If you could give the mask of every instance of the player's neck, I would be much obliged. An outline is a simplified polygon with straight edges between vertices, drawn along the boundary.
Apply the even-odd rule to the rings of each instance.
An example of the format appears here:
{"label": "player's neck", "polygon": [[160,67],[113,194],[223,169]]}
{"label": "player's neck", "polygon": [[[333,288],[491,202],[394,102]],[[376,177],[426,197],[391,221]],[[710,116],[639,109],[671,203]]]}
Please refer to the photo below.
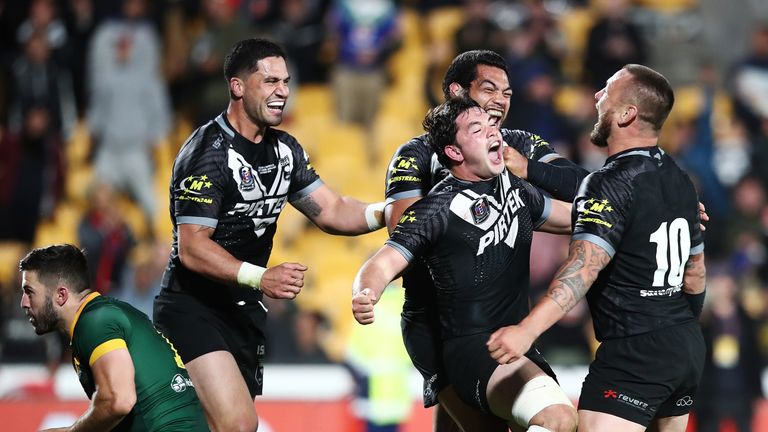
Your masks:
{"label": "player's neck", "polygon": [[231,126],[241,135],[250,141],[257,143],[261,142],[268,127],[264,125],[258,125],[251,120],[242,108],[234,105],[237,102],[230,102],[226,113],[227,119]]}
{"label": "player's neck", "polygon": [[607,155],[609,157],[627,150],[635,148],[642,148],[656,146],[658,143],[658,137],[652,136],[636,136],[612,136],[608,138]]}

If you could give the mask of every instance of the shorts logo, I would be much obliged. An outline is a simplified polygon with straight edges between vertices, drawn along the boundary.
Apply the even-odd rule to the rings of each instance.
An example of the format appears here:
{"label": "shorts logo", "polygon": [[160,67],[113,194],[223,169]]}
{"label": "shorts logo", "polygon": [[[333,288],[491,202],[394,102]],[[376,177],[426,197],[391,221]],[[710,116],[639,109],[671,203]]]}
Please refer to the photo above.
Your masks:
{"label": "shorts logo", "polygon": [[481,197],[474,201],[471,205],[471,210],[473,219],[476,224],[480,224],[486,220],[489,217],[490,213],[488,202],[486,197]]}
{"label": "shorts logo", "polygon": [[241,182],[238,188],[242,191],[249,191],[255,189],[255,183],[253,175],[250,167],[246,166],[241,166],[239,169],[239,173]]}
{"label": "shorts logo", "polygon": [[[625,404],[643,411],[647,411],[649,408],[649,404],[646,402],[631,396],[616,391],[612,389],[608,389],[603,391],[603,395],[604,399],[614,399],[618,402]],[[655,409],[651,408],[652,412]]]}
{"label": "shorts logo", "polygon": [[171,382],[171,387],[173,391],[177,393],[181,393],[185,391],[189,387],[194,387],[190,380],[180,374],[176,374],[173,378]]}
{"label": "shorts logo", "polygon": [[686,395],[676,401],[676,406],[681,407],[687,406],[691,406],[693,403],[693,399],[688,395]]}

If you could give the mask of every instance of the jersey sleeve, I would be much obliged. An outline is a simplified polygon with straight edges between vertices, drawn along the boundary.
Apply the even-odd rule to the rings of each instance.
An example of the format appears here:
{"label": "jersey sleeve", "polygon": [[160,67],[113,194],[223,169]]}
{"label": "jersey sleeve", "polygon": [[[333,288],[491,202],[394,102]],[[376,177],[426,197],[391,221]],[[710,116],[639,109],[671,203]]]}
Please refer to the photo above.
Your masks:
{"label": "jersey sleeve", "polygon": [[575,199],[572,211],[573,231],[572,240],[585,240],[595,244],[606,250],[611,258],[615,254],[624,232],[629,214],[631,197],[628,192],[629,187],[615,177],[609,177],[599,171],[586,177]]}
{"label": "jersey sleeve", "polygon": [[538,135],[526,131],[516,130],[502,129],[502,135],[505,142],[512,147],[531,160],[541,162],[548,162],[561,157],[552,147],[548,142]]}
{"label": "jersey sleeve", "polygon": [[415,258],[420,256],[434,244],[446,230],[448,219],[448,205],[450,198],[447,194],[431,194],[413,204],[404,212],[386,244],[401,253],[409,263]]}
{"label": "jersey sleeve", "polygon": [[289,201],[294,201],[308,195],[319,187],[324,184],[311,164],[308,154],[294,138],[290,137],[289,141],[293,159],[294,161],[293,170],[290,174]]}
{"label": "jersey sleeve", "polygon": [[114,350],[127,347],[126,341],[131,330],[129,320],[118,307],[103,306],[83,314],[79,319],[73,341],[82,360],[87,360],[90,366],[103,355]]}
{"label": "jersey sleeve", "polygon": [[171,189],[173,208],[177,224],[194,224],[212,228],[216,228],[227,181],[223,168],[227,166],[226,157],[226,150],[207,145],[198,146],[189,141],[185,146],[193,146],[188,149],[182,149],[183,153],[174,167],[173,182]]}
{"label": "jersey sleeve", "polygon": [[531,217],[533,228],[535,229],[542,225],[548,218],[551,213],[552,207],[551,199],[543,194],[536,188],[526,181],[521,181],[522,187],[524,192],[523,196],[527,203]]}
{"label": "jersey sleeve", "polygon": [[423,197],[431,188],[431,153],[424,142],[414,139],[398,147],[389,165],[386,176],[385,199],[387,204],[403,199]]}

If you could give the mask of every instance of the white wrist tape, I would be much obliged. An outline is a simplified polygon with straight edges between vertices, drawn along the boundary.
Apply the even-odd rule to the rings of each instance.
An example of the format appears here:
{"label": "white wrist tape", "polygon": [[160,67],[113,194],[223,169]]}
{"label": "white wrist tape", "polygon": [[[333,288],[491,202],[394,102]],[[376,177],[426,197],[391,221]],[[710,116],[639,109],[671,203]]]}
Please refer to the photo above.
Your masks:
{"label": "white wrist tape", "polygon": [[[372,231],[378,230],[384,226],[382,222],[384,218],[383,213],[385,205],[384,201],[376,203],[370,204],[366,207],[364,212],[366,221],[369,229]],[[381,219],[377,218],[376,213],[381,212]]]}
{"label": "white wrist tape", "polygon": [[252,288],[258,290],[260,289],[260,282],[264,273],[267,269],[244,261],[241,265],[237,275],[237,281],[240,285]]}

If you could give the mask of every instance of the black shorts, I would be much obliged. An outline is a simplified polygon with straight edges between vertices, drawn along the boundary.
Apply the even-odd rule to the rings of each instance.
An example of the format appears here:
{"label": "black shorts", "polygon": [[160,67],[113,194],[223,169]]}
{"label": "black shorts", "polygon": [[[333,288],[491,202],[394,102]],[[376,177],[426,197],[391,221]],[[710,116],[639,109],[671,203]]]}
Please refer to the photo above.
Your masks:
{"label": "black shorts", "polygon": [[172,343],[185,363],[207,353],[221,350],[230,352],[238,365],[252,397],[262,394],[263,380],[263,359],[265,352],[266,339],[262,330],[266,319],[266,310],[260,303],[212,308],[202,303],[195,297],[182,293],[164,291],[156,297],[154,305],[154,323]]}
{"label": "black shorts", "polygon": [[[490,413],[486,392],[489,379],[499,364],[491,357],[486,344],[492,333],[482,333],[474,335],[455,338],[445,342],[444,359],[449,380],[462,400],[469,405],[477,408],[486,413]],[[534,347],[524,355],[535,364],[545,373],[557,381],[556,375],[538,349]]]}
{"label": "black shorts", "polygon": [[401,328],[404,344],[413,364],[423,377],[423,399],[424,407],[428,408],[438,404],[437,394],[449,385],[446,374],[442,356],[443,346],[440,336],[440,325],[438,312],[409,310],[404,310],[401,316]]}
{"label": "black shorts", "polygon": [[635,336],[604,341],[597,350],[595,359],[590,366],[588,374],[584,381],[579,402],[579,409],[608,413],[647,427],[653,419],[687,414],[691,409],[703,369],[705,357],[705,346],[699,323],[692,322]]}

